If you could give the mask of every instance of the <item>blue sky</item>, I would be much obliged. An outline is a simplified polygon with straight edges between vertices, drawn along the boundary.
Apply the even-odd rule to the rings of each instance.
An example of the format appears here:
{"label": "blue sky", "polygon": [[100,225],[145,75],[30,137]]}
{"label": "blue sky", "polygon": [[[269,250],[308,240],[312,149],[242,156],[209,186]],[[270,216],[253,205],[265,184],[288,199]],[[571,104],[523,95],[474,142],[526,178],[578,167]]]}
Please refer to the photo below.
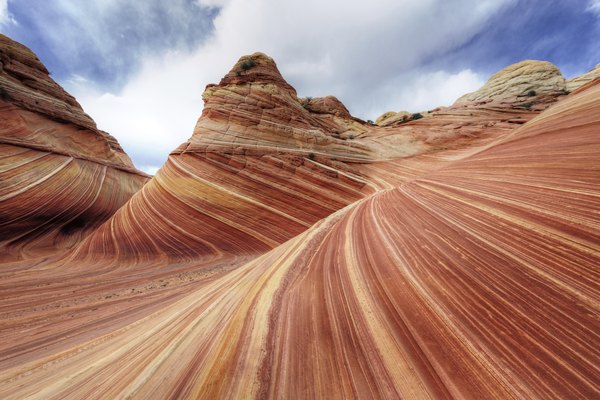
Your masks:
{"label": "blue sky", "polygon": [[151,172],[160,167],[171,150],[190,137],[203,105],[201,95],[206,84],[218,82],[241,55],[261,50],[275,58],[285,78],[296,87],[300,96],[337,95],[354,114],[365,119],[374,119],[383,112],[393,110],[418,111],[452,103],[458,97],[481,86],[490,75],[510,64],[525,59],[547,60],[556,64],[567,78],[586,72],[600,62],[600,0],[377,0],[349,2],[345,0],[168,0],[0,0],[0,31],[31,48],[47,66],[55,79],[76,97],[101,128],[116,136],[138,167]]}

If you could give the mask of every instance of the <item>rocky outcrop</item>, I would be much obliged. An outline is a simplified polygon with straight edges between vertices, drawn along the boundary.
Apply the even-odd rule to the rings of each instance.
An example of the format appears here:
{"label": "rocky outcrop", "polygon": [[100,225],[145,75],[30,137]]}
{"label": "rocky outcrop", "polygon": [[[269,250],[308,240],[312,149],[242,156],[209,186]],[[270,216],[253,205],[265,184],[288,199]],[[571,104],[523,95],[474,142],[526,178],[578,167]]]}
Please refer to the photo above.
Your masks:
{"label": "rocky outcrop", "polygon": [[600,76],[600,63],[596,67],[586,73],[571,79],[566,82],[566,87],[567,91],[573,91],[592,81]]}
{"label": "rocky outcrop", "polygon": [[473,145],[480,140],[486,141],[491,137],[499,137],[510,132],[531,119],[568,94],[565,81],[558,69],[550,63],[539,61],[524,61],[505,68],[492,76],[484,86],[475,92],[462,96],[450,107],[439,107],[427,112],[411,114],[404,112],[387,112],[377,119],[377,125],[383,128],[370,131],[364,142],[374,149],[380,159],[402,157]]}
{"label": "rocky outcrop", "polygon": [[0,182],[0,260],[5,260],[43,256],[72,247],[83,237],[105,221],[149,179],[135,168],[114,137],[97,129],[95,123],[82,109],[76,100],[51,79],[46,68],[28,48],[0,34]]}
{"label": "rocky outcrop", "polygon": [[373,157],[369,148],[354,142],[343,140],[348,135],[359,135],[367,130],[362,122],[351,117],[343,105],[336,98],[310,99],[298,99],[295,91],[281,76],[273,60],[262,53],[257,53],[242,58],[218,85],[209,85],[204,92],[205,107],[189,142],[178,150],[186,152],[216,152],[232,154],[261,155],[283,153],[305,156],[312,153],[331,159],[354,161],[366,160]]}
{"label": "rocky outcrop", "polygon": [[396,112],[391,111],[384,113],[376,119],[375,124],[379,126],[387,126],[392,125],[396,123],[406,122],[412,119],[412,114],[408,112],[404,111]]}
{"label": "rocky outcrop", "polygon": [[344,106],[334,97],[305,101],[297,98],[295,90],[284,80],[272,59],[260,52],[241,58],[218,85],[208,85],[203,96],[206,105],[190,140],[172,152],[166,164],[132,201],[74,251],[73,259],[98,259],[98,255],[115,256],[132,266],[159,259],[184,261],[204,257],[221,257],[264,253],[305,230],[319,220],[362,197],[370,189],[353,164],[374,159],[372,149],[353,139],[367,131],[366,124],[351,117]]}
{"label": "rocky outcrop", "polygon": [[543,61],[527,60],[509,66],[495,74],[488,80],[484,86],[475,92],[467,94],[458,99],[457,103],[469,101],[473,102],[494,100],[514,103],[527,100],[527,98],[535,98],[546,95],[555,96],[562,94],[566,88],[566,82],[559,69],[551,63]]}
{"label": "rocky outcrop", "polygon": [[[69,125],[79,130],[79,134],[75,136],[70,132],[64,133],[59,129],[45,131],[43,135],[38,134],[34,128],[28,131],[20,130],[4,131],[0,139],[4,143],[26,146],[106,163],[136,172],[131,161],[114,138],[105,132],[98,130],[95,123],[83,110],[77,101],[53,80],[45,67],[33,52],[26,47],[0,34],[0,100],[13,106],[10,110],[26,123],[30,122],[34,124],[39,121],[33,115],[54,122],[56,126]],[[10,117],[6,114],[2,119],[6,121]]]}

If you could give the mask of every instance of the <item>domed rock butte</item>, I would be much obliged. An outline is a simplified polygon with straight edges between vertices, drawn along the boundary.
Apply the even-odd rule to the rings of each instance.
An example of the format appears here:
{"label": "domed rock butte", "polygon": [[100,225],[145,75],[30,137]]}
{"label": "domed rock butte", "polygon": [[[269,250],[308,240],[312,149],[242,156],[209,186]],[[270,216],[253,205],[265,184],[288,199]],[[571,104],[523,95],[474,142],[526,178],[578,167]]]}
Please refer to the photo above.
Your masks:
{"label": "domed rock butte", "polygon": [[593,72],[567,82],[552,64],[527,60],[495,74],[484,87],[451,105],[420,113],[423,118],[384,117],[379,127],[354,118],[335,97],[299,99],[268,56],[260,53],[242,57],[218,85],[209,85],[204,92],[205,107],[190,139],[172,152],[165,164],[152,180],[135,170],[114,139],[99,130],[72,98],[51,80],[33,52],[2,36],[0,83],[4,94],[0,106],[2,263],[0,267],[0,394],[1,398],[331,398],[594,398],[600,396],[599,312],[600,218],[600,81]]}

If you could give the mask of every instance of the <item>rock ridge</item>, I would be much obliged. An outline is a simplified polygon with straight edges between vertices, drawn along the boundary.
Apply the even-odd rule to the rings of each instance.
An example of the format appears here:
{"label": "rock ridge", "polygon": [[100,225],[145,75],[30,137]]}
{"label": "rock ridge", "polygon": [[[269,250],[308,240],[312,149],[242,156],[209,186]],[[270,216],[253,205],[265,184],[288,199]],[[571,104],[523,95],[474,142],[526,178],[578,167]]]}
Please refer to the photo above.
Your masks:
{"label": "rock ridge", "polygon": [[95,123],[83,110],[77,101],[50,77],[47,69],[30,49],[0,34],[0,183],[0,261],[41,258],[61,253],[74,246],[116,212],[148,179],[148,175],[136,169],[130,159],[113,136],[98,129]]}

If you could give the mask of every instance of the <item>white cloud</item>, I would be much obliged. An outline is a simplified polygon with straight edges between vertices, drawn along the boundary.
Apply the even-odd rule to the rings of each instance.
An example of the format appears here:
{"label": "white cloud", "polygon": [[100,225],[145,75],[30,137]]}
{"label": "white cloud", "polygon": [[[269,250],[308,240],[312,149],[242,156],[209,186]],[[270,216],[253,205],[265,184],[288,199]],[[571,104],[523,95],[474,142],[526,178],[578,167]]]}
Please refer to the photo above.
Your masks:
{"label": "white cloud", "polygon": [[[163,164],[169,152],[191,136],[194,125],[202,110],[202,90],[196,80],[190,83],[179,78],[192,74],[191,65],[178,62],[179,56],[175,54],[168,58],[176,64],[165,67],[164,60],[152,62],[147,61],[143,70],[132,79],[118,95],[93,90],[84,82],[79,82],[74,79],[67,84],[68,90],[75,94],[87,113],[93,117],[100,128],[114,135],[138,166],[157,167]],[[159,74],[162,69],[169,69],[165,75]],[[184,71],[178,71],[177,66]]]}
{"label": "white cloud", "polygon": [[586,10],[586,11],[591,12],[595,14],[599,17],[600,17],[600,0],[589,0],[588,6]]}
{"label": "white cloud", "polygon": [[17,22],[10,13],[8,7],[8,0],[0,0],[0,27],[4,26],[8,24],[12,24],[16,25],[18,23]]}
{"label": "white cloud", "polygon": [[456,73],[426,71],[421,67],[428,61],[465,43],[486,26],[487,19],[513,0],[457,0],[450,3],[443,0],[376,0],[361,2],[306,0],[299,2],[272,0],[199,0],[199,5],[221,7],[214,21],[214,33],[194,51],[156,54],[143,60],[143,67],[118,93],[108,94],[71,83],[68,87],[101,128],[116,136],[137,165],[158,166],[165,160],[168,153],[191,136],[193,128],[203,106],[201,95],[206,84],[218,82],[241,55],[261,51],[273,56],[285,78],[298,90],[299,95],[319,96],[332,94],[338,96],[358,117],[371,118],[385,111],[406,108],[420,110],[450,103],[466,91],[476,89],[481,79],[469,69]]}
{"label": "white cloud", "polygon": [[151,166],[140,166],[139,168],[143,171],[150,175],[155,175],[158,171],[160,168],[161,167]]}
{"label": "white cloud", "polygon": [[1,25],[7,22],[9,18],[8,11],[8,7],[7,0],[0,0],[0,25]]}
{"label": "white cloud", "polygon": [[233,0],[196,0],[196,2],[195,3],[201,6],[206,7],[217,7],[221,8],[225,6],[231,2]]}
{"label": "white cloud", "polygon": [[[486,81],[476,73],[469,69],[466,69],[454,74],[443,71],[439,71],[422,75],[405,83],[399,82],[391,89],[379,94],[389,99],[387,103],[390,108],[382,111],[408,111],[413,112],[430,110],[438,106],[446,106],[450,105],[461,96],[465,94],[476,90],[482,86]],[[382,110],[379,109],[371,111],[374,119],[380,115]]]}

